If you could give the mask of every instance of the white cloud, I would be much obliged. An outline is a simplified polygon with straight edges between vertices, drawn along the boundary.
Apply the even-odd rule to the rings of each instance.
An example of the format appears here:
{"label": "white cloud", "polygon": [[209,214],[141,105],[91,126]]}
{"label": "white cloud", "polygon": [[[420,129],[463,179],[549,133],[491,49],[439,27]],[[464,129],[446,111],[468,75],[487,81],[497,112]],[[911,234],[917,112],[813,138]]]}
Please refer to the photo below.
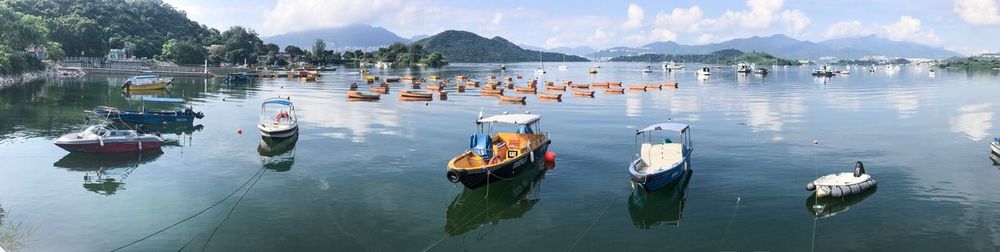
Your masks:
{"label": "white cloud", "polygon": [[803,12],[797,9],[795,10],[786,10],[782,12],[781,17],[782,22],[786,24],[788,32],[794,34],[799,34],[807,26],[811,23],[811,19]]}
{"label": "white cloud", "polygon": [[670,30],[665,28],[654,28],[650,34],[649,40],[650,42],[663,41],[677,41],[677,34]]}
{"label": "white cloud", "polygon": [[976,104],[963,106],[958,109],[959,115],[951,118],[950,122],[951,130],[952,132],[965,134],[970,140],[977,141],[981,140],[987,137],[992,127],[992,120],[994,112],[991,111],[992,103],[985,103],[983,104]]}
{"label": "white cloud", "polygon": [[492,21],[491,22],[492,25],[500,25],[502,21],[503,17],[503,13],[498,12],[496,13],[495,13]]}
{"label": "white cloud", "polygon": [[829,39],[836,38],[868,36],[875,35],[892,40],[901,41],[906,41],[924,44],[929,44],[936,45],[941,43],[941,39],[937,36],[933,30],[925,30],[920,20],[909,16],[901,16],[897,22],[886,25],[879,25],[877,24],[869,26],[863,24],[857,20],[837,22],[828,27],[823,36]]}
{"label": "white cloud", "polygon": [[826,31],[824,34],[825,37],[829,39],[834,38],[853,37],[857,37],[870,35],[874,33],[870,28],[864,26],[860,21],[856,20],[850,21],[843,21],[832,24]]}
{"label": "white cloud", "polygon": [[372,23],[385,13],[395,13],[403,8],[402,0],[375,0],[363,1],[341,0],[277,0],[275,6],[266,16],[264,22],[265,30],[271,32],[284,32],[317,28],[342,26],[355,23]]}
{"label": "white cloud", "polygon": [[711,34],[706,33],[701,35],[698,38],[698,42],[703,44],[706,43],[714,42],[715,38],[715,36]]}
{"label": "white cloud", "polygon": [[703,16],[703,12],[701,8],[697,6],[693,6],[687,9],[679,8],[673,9],[671,13],[667,13],[661,12],[656,15],[654,23],[655,27],[664,27],[671,30],[690,32],[695,32],[699,29],[697,25],[701,20]]}
{"label": "white cloud", "polygon": [[644,11],[639,5],[633,3],[628,5],[627,12],[627,21],[622,24],[622,28],[629,29],[633,29],[642,27],[645,16]]}
{"label": "white cloud", "polygon": [[1000,14],[998,14],[997,0],[954,0],[954,6],[953,10],[966,22],[972,24],[979,25],[1000,24]]}

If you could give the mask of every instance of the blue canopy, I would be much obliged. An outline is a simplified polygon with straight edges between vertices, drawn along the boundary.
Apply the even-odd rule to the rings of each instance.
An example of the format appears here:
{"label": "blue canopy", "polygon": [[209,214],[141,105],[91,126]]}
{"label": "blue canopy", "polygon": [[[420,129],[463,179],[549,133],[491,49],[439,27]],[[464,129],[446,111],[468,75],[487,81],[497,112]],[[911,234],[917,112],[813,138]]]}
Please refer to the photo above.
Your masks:
{"label": "blue canopy", "polygon": [[996,138],[992,139],[996,142],[1000,142],[1000,137],[998,137]]}
{"label": "blue canopy", "polygon": [[165,103],[185,103],[185,100],[179,98],[175,98],[155,97],[143,97],[142,100],[144,102]]}
{"label": "blue canopy", "polygon": [[655,131],[674,131],[680,133],[685,133],[689,126],[687,124],[677,123],[662,123],[658,124],[651,125],[643,129],[636,132],[636,134],[640,134],[644,132]]}
{"label": "blue canopy", "polygon": [[264,101],[263,104],[276,104],[288,106],[292,106],[292,102],[291,101],[287,99],[277,98],[272,98]]}

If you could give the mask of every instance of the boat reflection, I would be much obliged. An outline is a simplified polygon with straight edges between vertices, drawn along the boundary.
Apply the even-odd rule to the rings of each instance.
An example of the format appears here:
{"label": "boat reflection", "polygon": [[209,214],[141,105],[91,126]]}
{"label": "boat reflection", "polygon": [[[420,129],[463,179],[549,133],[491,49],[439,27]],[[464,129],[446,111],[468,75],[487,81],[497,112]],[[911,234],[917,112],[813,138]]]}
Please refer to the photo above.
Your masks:
{"label": "boat reflection", "polygon": [[822,219],[832,217],[840,213],[848,211],[853,206],[858,204],[876,192],[878,188],[876,187],[858,194],[844,197],[827,197],[816,199],[815,194],[806,199],[806,207],[816,219]]}
{"label": "boat reflection", "polygon": [[453,201],[447,209],[446,223],[444,229],[449,236],[457,236],[479,228],[498,224],[501,220],[522,218],[540,199],[538,195],[538,189],[546,171],[544,160],[538,160],[529,167],[525,167],[523,173],[509,180],[497,182],[490,185],[475,189],[465,188]]}
{"label": "boat reflection", "polygon": [[990,154],[990,156],[993,162],[993,165],[999,169],[1000,169],[1000,156],[999,156],[996,154]]}
{"label": "boat reflection", "polygon": [[300,134],[296,133],[291,136],[286,138],[270,138],[262,137],[257,150],[261,158],[262,165],[267,169],[270,169],[279,172],[289,171],[294,164],[295,153],[294,148]]}
{"label": "boat reflection", "polygon": [[71,171],[85,172],[83,185],[84,189],[103,195],[109,196],[114,194],[120,190],[124,190],[125,181],[135,169],[144,164],[154,161],[164,153],[159,150],[136,153],[85,153],[73,152],[68,154],[53,164],[54,166],[67,169]]}
{"label": "boat reflection", "polygon": [[651,192],[647,192],[641,188],[635,186],[628,202],[628,210],[634,226],[641,229],[648,229],[661,224],[674,226],[678,226],[680,223],[686,198],[686,190],[694,170],[687,169],[683,177],[672,185],[668,185],[662,189]]}

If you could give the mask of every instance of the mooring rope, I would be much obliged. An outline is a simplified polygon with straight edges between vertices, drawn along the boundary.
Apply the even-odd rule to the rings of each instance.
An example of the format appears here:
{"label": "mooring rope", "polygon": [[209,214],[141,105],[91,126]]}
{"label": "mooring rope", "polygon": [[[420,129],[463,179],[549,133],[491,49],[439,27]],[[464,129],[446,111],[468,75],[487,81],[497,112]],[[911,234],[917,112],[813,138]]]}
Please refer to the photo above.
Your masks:
{"label": "mooring rope", "polygon": [[734,208],[733,212],[725,230],[722,242],[719,243],[719,247],[716,249],[721,251],[721,247],[724,246],[726,241],[727,241],[728,235],[731,229],[732,224],[734,220],[738,209],[741,204],[741,195],[738,195],[736,205]]}
{"label": "mooring rope", "polygon": [[261,172],[257,177],[243,193],[240,197],[231,208],[224,219],[215,227],[213,231],[203,245],[201,251],[204,251],[205,249],[219,229],[231,216],[231,215],[235,210],[248,193],[260,180],[266,172]]}
{"label": "mooring rope", "polygon": [[118,251],[125,248],[145,240],[161,233],[194,218],[216,206],[217,206],[234,195],[241,190],[257,177],[266,169],[262,166],[255,174],[236,189],[228,195],[220,200],[196,213],[178,221],[170,225],[141,238],[128,243],[117,248],[110,250],[113,251]]}

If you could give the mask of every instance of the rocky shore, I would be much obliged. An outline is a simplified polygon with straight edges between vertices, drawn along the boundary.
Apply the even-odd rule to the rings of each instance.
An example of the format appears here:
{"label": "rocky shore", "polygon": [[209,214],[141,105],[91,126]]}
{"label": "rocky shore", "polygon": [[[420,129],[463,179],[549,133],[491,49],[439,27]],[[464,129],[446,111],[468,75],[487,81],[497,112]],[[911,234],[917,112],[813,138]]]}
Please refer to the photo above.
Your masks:
{"label": "rocky shore", "polygon": [[27,72],[19,74],[13,75],[0,75],[0,89],[10,86],[16,85],[22,83],[45,79],[58,77],[58,71],[52,68],[41,71]]}

